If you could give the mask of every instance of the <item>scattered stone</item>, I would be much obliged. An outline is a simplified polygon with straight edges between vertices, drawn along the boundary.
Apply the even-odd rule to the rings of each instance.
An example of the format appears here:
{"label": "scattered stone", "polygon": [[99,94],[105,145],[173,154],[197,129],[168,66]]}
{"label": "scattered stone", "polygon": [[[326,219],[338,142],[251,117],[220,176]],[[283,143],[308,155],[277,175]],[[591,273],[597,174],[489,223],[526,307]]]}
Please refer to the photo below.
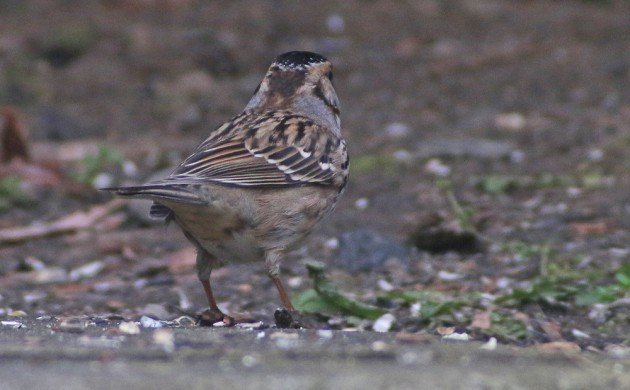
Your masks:
{"label": "scattered stone", "polygon": [[21,329],[26,327],[23,323],[16,321],[0,321],[0,324],[4,326],[10,327],[14,329]]}
{"label": "scattered stone", "polygon": [[69,276],[70,280],[75,281],[83,279],[91,278],[95,276],[104,269],[105,265],[102,261],[95,261],[71,270]]}
{"label": "scattered stone", "polygon": [[135,322],[131,321],[127,322],[121,322],[119,326],[119,330],[123,333],[131,335],[139,334],[140,332],[140,327]]}
{"label": "scattered stone", "polygon": [[504,130],[517,131],[521,130],[525,127],[526,123],[526,119],[522,114],[515,112],[507,113],[500,114],[495,117],[495,125],[499,128]]}
{"label": "scattered stone", "polygon": [[327,17],[326,21],[326,25],[329,31],[332,33],[338,34],[343,32],[345,28],[345,23],[344,19],[341,15],[337,14],[332,14]]}
{"label": "scattered stone", "polygon": [[439,279],[447,281],[453,281],[462,279],[466,276],[465,275],[446,271],[439,271],[437,275]]}
{"label": "scattered stone", "polygon": [[573,336],[579,339],[590,339],[591,337],[590,335],[577,329],[572,329],[571,332]]}
{"label": "scattered stone", "polygon": [[45,284],[48,283],[60,283],[68,281],[68,274],[66,270],[62,268],[58,267],[48,267],[34,272],[33,278],[35,283]]}
{"label": "scattered stone", "polygon": [[466,333],[455,333],[454,331],[454,333],[442,336],[442,340],[451,341],[469,341],[469,335]]}
{"label": "scattered stone", "polygon": [[22,310],[13,310],[8,313],[9,318],[10,317],[19,318],[28,316],[27,315],[27,313]]}
{"label": "scattered stone", "polygon": [[490,339],[484,344],[479,348],[485,350],[494,351],[497,347],[497,339],[494,337],[490,337]]}
{"label": "scattered stone", "polygon": [[433,158],[429,160],[424,166],[424,170],[428,173],[432,174],[439,177],[445,177],[449,175],[451,171],[450,167],[442,163],[441,160]]}
{"label": "scattered stone", "polygon": [[420,302],[416,302],[410,305],[410,316],[414,318],[416,318],[420,317],[421,304]]}
{"label": "scattered stone", "polygon": [[68,318],[63,320],[62,320],[58,326],[58,330],[65,332],[72,333],[82,333],[87,329],[88,323],[85,319],[79,318]]}
{"label": "scattered stone", "polygon": [[341,235],[339,243],[339,250],[333,264],[351,272],[364,271],[368,271],[382,268],[390,259],[395,258],[401,261],[405,266],[408,265],[410,256],[410,249],[390,239],[370,230],[361,229],[354,231],[346,232]]}
{"label": "scattered stone", "polygon": [[392,327],[396,320],[396,319],[392,314],[388,313],[386,313],[377,319],[374,323],[372,327],[374,331],[379,332],[388,332]]}
{"label": "scattered stone", "polygon": [[159,328],[163,327],[163,324],[159,321],[145,315],[141,317],[140,322],[142,327],[147,328]]}
{"label": "scattered stone", "polygon": [[357,208],[359,210],[365,210],[369,205],[369,200],[366,198],[360,198],[355,201],[355,208]]}
{"label": "scattered stone", "polygon": [[248,329],[253,330],[260,329],[264,327],[264,323],[262,321],[258,321],[256,322],[241,322],[236,324],[236,327],[244,329]]}
{"label": "scattered stone", "polygon": [[332,330],[327,330],[321,329],[323,330],[318,330],[317,333],[318,337],[322,338],[323,339],[331,339],[333,338],[333,334]]}
{"label": "scattered stone", "polygon": [[387,281],[383,279],[379,279],[377,282],[379,289],[385,292],[390,292],[394,290],[394,286],[390,283]]}
{"label": "scattered stone", "polygon": [[408,135],[410,131],[408,124],[398,122],[394,122],[387,125],[384,130],[386,135],[392,138],[402,138]]}

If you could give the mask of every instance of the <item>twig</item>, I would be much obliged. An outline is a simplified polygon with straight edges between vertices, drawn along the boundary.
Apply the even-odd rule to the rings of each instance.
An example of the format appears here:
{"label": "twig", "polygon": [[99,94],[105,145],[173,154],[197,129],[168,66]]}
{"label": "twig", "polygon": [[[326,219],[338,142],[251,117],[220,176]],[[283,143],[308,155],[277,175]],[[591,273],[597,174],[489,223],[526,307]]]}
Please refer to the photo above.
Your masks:
{"label": "twig", "polygon": [[29,226],[5,229],[0,230],[0,244],[15,243],[75,232],[80,230],[87,229],[91,227],[106,216],[122,207],[126,201],[119,199],[115,199],[105,204],[95,206],[87,211],[78,211],[52,222],[33,224]]}

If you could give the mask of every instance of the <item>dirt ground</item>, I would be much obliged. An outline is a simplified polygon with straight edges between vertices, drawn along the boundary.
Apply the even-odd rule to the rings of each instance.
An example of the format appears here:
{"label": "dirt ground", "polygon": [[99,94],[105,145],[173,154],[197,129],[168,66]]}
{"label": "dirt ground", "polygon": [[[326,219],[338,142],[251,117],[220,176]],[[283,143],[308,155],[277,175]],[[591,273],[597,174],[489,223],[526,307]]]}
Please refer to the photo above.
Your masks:
{"label": "dirt ground", "polygon": [[[288,50],[309,50],[325,54],[334,65],[334,83],[341,102],[342,123],[351,154],[350,185],[336,211],[282,267],[292,297],[320,329],[382,330],[440,337],[463,333],[472,340],[536,348],[551,343],[561,350],[580,350],[615,358],[630,356],[630,3],[623,1],[321,1],[311,8],[300,2],[158,0],[46,1],[8,1],[0,2],[0,107],[13,107],[4,116],[5,129],[13,112],[26,132],[31,161],[0,163],[0,319],[9,327],[36,323],[38,317],[63,334],[74,321],[87,321],[111,329],[146,316],[177,329],[175,319],[192,318],[207,305],[194,271],[194,252],[176,226],[164,226],[147,219],[148,202],[117,203],[95,187],[140,182],[166,173],[214,128],[242,110],[273,57]],[[274,326],[273,313],[280,301],[261,264],[232,264],[213,273],[213,284],[221,309],[262,321],[260,328]],[[378,315],[364,315],[321,300],[304,266],[309,259],[325,262],[327,278],[342,295],[369,305]]]}

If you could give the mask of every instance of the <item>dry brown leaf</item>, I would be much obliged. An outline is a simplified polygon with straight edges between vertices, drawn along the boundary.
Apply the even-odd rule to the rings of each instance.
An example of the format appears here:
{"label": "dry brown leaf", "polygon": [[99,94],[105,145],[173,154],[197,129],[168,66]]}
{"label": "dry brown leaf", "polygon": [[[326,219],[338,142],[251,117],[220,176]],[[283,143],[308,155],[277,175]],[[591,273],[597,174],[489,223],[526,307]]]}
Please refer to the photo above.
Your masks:
{"label": "dry brown leaf", "polygon": [[599,235],[604,234],[608,230],[607,226],[605,222],[585,222],[583,223],[574,223],[570,224],[570,228],[573,233],[579,235]]}
{"label": "dry brown leaf", "polygon": [[581,349],[578,344],[572,342],[564,341],[555,341],[551,342],[537,345],[534,347],[539,351],[543,352],[556,353],[580,353]]}
{"label": "dry brown leaf", "polygon": [[87,211],[78,211],[61,218],[55,221],[46,223],[37,223],[29,226],[4,229],[0,230],[0,243],[16,243],[36,239],[79,231],[79,230],[88,229],[108,215],[124,205],[124,201],[120,199],[115,199],[105,204],[94,206]]}

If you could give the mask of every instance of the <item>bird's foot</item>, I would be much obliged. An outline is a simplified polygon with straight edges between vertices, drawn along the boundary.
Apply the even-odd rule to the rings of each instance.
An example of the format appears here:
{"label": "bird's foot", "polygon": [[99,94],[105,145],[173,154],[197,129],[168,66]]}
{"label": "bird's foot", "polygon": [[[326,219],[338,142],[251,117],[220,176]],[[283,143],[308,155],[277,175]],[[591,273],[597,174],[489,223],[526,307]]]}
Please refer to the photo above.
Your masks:
{"label": "bird's foot", "polygon": [[209,308],[200,313],[198,317],[200,326],[213,326],[219,322],[223,322],[224,326],[230,327],[235,326],[237,322],[235,318],[224,314],[224,313],[217,309]]}
{"label": "bird's foot", "polygon": [[274,317],[277,327],[284,329],[292,328],[294,329],[305,328],[303,322],[302,317],[299,312],[294,310],[292,312],[285,308],[278,308],[274,313]]}

